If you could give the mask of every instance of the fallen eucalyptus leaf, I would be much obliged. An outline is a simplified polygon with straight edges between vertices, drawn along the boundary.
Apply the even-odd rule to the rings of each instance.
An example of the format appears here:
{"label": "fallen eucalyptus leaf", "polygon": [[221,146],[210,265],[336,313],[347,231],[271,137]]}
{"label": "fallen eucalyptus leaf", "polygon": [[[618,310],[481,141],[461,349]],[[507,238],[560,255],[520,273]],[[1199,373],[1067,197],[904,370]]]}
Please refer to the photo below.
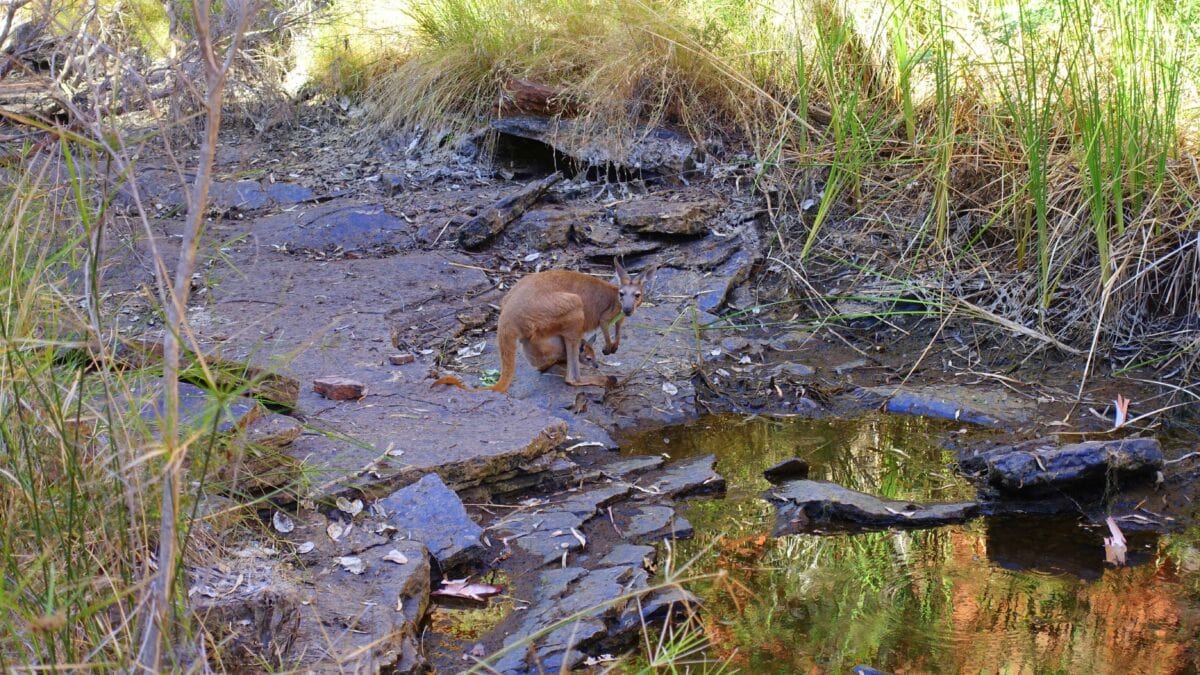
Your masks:
{"label": "fallen eucalyptus leaf", "polygon": [[352,517],[355,516],[363,510],[363,504],[362,500],[358,499],[351,501],[343,497],[338,497],[335,502],[338,509],[348,514]]}
{"label": "fallen eucalyptus leaf", "polygon": [[285,534],[292,532],[295,527],[294,521],[287,515],[279,511],[275,511],[272,517],[272,522],[275,529],[279,532]]}
{"label": "fallen eucalyptus leaf", "polygon": [[450,597],[464,598],[482,602],[492,596],[497,595],[504,590],[501,586],[479,583],[469,583],[469,577],[456,580],[443,580],[440,587],[430,593],[436,595]]}

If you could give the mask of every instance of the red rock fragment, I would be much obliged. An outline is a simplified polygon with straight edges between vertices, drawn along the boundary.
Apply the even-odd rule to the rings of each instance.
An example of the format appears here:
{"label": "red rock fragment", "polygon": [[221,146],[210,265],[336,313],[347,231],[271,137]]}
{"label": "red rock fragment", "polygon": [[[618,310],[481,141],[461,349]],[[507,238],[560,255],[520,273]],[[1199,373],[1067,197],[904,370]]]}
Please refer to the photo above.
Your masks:
{"label": "red rock fragment", "polygon": [[388,356],[389,362],[393,365],[404,365],[412,363],[415,361],[415,355],[408,353],[404,353],[400,354],[396,354]]}
{"label": "red rock fragment", "polygon": [[366,388],[363,383],[349,378],[337,376],[317,378],[313,382],[313,390],[330,400],[352,400],[362,398],[366,392]]}

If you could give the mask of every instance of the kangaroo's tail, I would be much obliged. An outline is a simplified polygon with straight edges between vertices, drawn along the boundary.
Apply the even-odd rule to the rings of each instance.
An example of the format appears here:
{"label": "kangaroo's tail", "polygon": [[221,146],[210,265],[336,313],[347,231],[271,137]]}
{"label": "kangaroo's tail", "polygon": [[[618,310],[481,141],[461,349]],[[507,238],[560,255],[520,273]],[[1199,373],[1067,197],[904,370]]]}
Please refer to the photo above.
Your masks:
{"label": "kangaroo's tail", "polygon": [[491,386],[475,388],[466,386],[457,376],[449,375],[441,377],[432,383],[431,387],[442,385],[454,386],[467,391],[489,391],[505,392],[510,386],[515,374],[515,354],[518,340],[516,331],[512,327],[502,323],[498,330],[497,341],[501,357],[501,373],[497,382]]}
{"label": "kangaroo's tail", "polygon": [[498,325],[497,342],[501,358],[501,372],[498,381],[487,388],[499,392],[506,392],[513,380],[515,373],[515,357],[518,340],[518,332],[516,328],[504,320],[503,314]]}

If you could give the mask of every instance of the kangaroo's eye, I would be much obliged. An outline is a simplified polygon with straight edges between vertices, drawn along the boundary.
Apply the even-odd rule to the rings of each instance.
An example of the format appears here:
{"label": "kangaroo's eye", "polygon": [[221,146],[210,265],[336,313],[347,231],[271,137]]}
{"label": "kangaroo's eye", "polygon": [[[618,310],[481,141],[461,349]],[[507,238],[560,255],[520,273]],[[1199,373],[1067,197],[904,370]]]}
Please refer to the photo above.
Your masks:
{"label": "kangaroo's eye", "polygon": [[639,298],[642,296],[642,293],[640,292],[638,292],[634,295]]}

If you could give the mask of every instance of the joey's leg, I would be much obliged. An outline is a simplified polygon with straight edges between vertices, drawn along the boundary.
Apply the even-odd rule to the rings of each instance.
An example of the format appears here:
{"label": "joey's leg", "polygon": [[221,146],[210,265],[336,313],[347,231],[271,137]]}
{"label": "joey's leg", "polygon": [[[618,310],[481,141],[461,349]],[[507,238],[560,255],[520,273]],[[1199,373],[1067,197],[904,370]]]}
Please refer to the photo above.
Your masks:
{"label": "joey's leg", "polygon": [[571,337],[564,335],[562,338],[566,349],[567,365],[567,373],[564,381],[573,386],[585,386],[589,385],[604,386],[610,386],[616,379],[601,375],[580,376],[579,352],[582,339],[578,336]]}

